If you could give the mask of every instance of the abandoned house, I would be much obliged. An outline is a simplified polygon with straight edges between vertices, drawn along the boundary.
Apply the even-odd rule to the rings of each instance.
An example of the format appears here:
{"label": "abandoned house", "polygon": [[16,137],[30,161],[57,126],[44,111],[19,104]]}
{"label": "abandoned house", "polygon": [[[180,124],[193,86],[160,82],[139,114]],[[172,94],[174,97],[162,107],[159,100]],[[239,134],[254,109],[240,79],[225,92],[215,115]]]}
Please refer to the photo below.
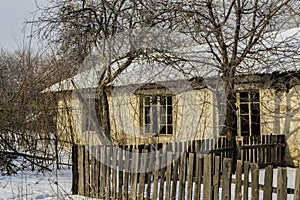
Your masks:
{"label": "abandoned house", "polygon": [[[192,76],[187,78],[185,74],[175,69],[154,62],[145,64],[137,63],[132,65],[106,88],[106,93],[108,101],[110,129],[109,138],[116,144],[145,144],[213,138],[219,137],[224,121],[224,108],[226,104],[222,95],[222,76],[215,71],[205,78],[201,77],[209,70],[201,67],[202,74],[191,72]],[[300,71],[295,63],[283,70],[278,68],[271,68],[272,70],[256,71],[250,74],[237,76],[235,88],[236,96],[237,138],[245,136],[284,134],[287,142],[285,160],[288,165],[300,166]],[[79,73],[74,77],[51,86],[49,90],[56,93],[58,100],[58,115],[56,119],[58,133],[77,143],[88,144],[100,144],[96,120],[98,104],[96,92],[99,80],[98,76],[99,66],[94,66]]]}

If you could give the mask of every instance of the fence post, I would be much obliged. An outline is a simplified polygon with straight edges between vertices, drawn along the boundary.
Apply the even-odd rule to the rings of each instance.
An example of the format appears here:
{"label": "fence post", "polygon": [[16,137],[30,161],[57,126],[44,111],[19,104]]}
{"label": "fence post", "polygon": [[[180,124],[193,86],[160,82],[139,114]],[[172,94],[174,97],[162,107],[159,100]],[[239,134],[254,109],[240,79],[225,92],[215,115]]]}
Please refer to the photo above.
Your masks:
{"label": "fence post", "polygon": [[286,168],[279,167],[278,170],[278,176],[277,191],[277,195],[278,199],[287,199],[287,173]]}
{"label": "fence post", "polygon": [[73,145],[72,148],[72,180],[73,178],[72,183],[72,193],[73,195],[77,195],[78,193],[78,166],[79,168],[78,163],[78,145]]}
{"label": "fence post", "polygon": [[242,166],[243,164],[241,160],[237,160],[236,173],[236,181],[235,196],[235,200],[241,200],[242,196],[241,188],[242,184]]}
{"label": "fence post", "polygon": [[273,187],[272,189],[273,177],[273,167],[272,165],[268,165],[265,170],[264,188],[263,195],[263,199],[266,200],[272,200],[272,193]]}
{"label": "fence post", "polygon": [[251,199],[254,200],[258,200],[259,198],[259,167],[257,163],[252,163],[251,166]]}
{"label": "fence post", "polygon": [[224,158],[223,163],[223,168],[222,187],[222,200],[227,200],[231,199],[231,176],[232,164],[232,160],[227,158]]}
{"label": "fence post", "polygon": [[203,192],[203,199],[211,199],[212,191],[212,158],[211,154],[204,156],[204,171]]}
{"label": "fence post", "polygon": [[294,200],[300,200],[300,168],[296,169],[295,185]]}

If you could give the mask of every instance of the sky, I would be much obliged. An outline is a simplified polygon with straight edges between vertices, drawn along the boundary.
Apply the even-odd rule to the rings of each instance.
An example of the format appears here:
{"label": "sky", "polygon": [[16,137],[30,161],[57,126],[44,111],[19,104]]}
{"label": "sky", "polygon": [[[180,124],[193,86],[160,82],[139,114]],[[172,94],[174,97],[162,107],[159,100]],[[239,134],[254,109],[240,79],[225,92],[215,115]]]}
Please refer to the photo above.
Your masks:
{"label": "sky", "polygon": [[39,4],[45,4],[46,0],[4,0],[0,0],[0,48],[11,50],[15,50],[22,46],[24,39],[24,23],[25,19],[28,20],[33,20],[33,13],[36,9],[36,5],[35,1]]}

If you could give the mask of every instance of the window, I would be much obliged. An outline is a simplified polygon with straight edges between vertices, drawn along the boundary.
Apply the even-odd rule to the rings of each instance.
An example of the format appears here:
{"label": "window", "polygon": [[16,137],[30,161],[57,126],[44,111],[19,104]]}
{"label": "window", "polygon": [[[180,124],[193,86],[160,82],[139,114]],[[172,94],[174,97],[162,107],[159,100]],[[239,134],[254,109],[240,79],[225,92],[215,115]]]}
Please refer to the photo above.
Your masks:
{"label": "window", "polygon": [[143,131],[141,131],[145,134],[157,135],[162,134],[168,135],[173,133],[173,118],[172,114],[173,110],[172,103],[172,96],[168,95],[142,95],[141,97],[140,95],[141,109],[141,123],[143,127]]}
{"label": "window", "polygon": [[259,92],[257,91],[238,91],[237,94],[238,117],[238,127],[239,135],[241,136],[245,136],[260,135],[260,101]]}

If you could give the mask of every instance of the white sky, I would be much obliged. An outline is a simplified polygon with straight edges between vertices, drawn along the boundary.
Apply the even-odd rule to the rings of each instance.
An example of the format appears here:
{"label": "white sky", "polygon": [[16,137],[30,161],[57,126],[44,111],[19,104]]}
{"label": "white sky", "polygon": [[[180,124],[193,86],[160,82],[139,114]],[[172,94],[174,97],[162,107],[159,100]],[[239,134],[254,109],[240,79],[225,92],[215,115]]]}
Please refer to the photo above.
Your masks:
{"label": "white sky", "polygon": [[24,37],[24,21],[33,19],[34,14],[33,16],[32,12],[36,10],[36,6],[35,1],[37,1],[39,5],[48,1],[45,0],[0,0],[0,48],[2,48],[10,50],[14,50],[18,48],[23,43]]}

